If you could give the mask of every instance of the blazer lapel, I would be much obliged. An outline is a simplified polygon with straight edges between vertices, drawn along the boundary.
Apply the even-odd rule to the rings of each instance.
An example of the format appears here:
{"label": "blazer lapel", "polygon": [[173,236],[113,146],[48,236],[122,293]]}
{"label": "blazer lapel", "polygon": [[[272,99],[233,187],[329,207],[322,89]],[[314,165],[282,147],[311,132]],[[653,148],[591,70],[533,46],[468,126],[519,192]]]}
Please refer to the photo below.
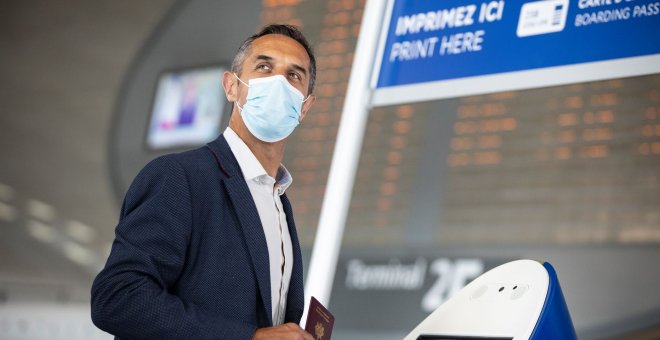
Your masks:
{"label": "blazer lapel", "polygon": [[302,258],[301,249],[293,216],[291,205],[286,194],[281,196],[281,198],[285,214],[286,214],[288,227],[291,240],[294,258],[292,271],[288,295],[287,304],[286,322],[292,322],[299,323],[303,313],[304,305],[304,291]]}
{"label": "blazer lapel", "polygon": [[270,269],[267,245],[264,232],[257,209],[251,194],[243,176],[237,161],[223,136],[222,135],[214,141],[208,144],[218,161],[220,168],[228,177],[223,179],[229,196],[234,205],[236,214],[241,225],[244,236],[252,261],[259,288],[266,311],[266,315],[270,325],[272,325],[272,307],[270,289]]}

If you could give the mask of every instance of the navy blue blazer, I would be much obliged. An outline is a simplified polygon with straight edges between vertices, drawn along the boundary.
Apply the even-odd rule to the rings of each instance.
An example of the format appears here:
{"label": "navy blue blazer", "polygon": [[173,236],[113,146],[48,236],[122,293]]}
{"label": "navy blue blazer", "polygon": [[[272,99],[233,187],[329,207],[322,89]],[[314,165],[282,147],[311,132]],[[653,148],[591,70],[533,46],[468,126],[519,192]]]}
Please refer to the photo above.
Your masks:
{"label": "navy blue blazer", "polygon": [[[148,164],[136,177],[125,197],[113,246],[105,267],[94,280],[91,293],[92,321],[101,329],[124,339],[250,339],[257,328],[272,326],[269,261],[266,240],[256,207],[239,166],[224,137],[220,137],[206,146],[195,150],[159,157]],[[285,322],[299,323],[304,307],[303,280],[301,252],[290,203],[284,194],[282,200],[292,241],[294,260],[287,302]]]}

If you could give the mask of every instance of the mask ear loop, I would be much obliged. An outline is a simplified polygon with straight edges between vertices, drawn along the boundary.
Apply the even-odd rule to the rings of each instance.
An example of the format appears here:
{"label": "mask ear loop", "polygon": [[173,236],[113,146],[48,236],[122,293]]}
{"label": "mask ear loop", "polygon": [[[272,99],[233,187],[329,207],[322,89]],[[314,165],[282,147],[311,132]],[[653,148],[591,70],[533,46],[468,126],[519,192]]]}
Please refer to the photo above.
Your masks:
{"label": "mask ear loop", "polygon": [[237,73],[232,73],[236,78],[238,80],[246,86],[249,87],[249,85],[240,79],[236,74]]}
{"label": "mask ear loop", "polygon": [[[304,100],[303,98],[301,105],[311,97],[311,94],[309,94]],[[303,116],[301,116],[298,121],[299,121],[300,124],[302,117]]]}
{"label": "mask ear loop", "polygon": [[[232,73],[236,78],[240,82],[242,83],[249,88],[249,85],[240,79],[236,74],[232,72]],[[238,100],[235,102],[238,108],[241,113],[243,109],[240,104]]]}

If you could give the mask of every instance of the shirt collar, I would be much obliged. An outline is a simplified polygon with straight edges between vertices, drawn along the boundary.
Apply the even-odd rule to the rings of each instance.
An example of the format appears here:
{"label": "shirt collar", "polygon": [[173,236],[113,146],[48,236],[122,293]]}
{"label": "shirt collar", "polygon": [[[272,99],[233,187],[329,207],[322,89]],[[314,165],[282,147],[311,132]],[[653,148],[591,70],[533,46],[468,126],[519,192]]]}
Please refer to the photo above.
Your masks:
{"label": "shirt collar", "polygon": [[292,183],[292,177],[289,171],[281,164],[280,165],[277,172],[276,186],[278,191],[279,196],[280,194],[281,196]]}
{"label": "shirt collar", "polygon": [[[238,162],[244,177],[246,180],[254,180],[258,182],[264,182],[264,179],[270,177],[256,157],[242,139],[229,127],[227,127],[223,134],[231,150]],[[277,172],[274,187],[278,190],[278,194],[282,195],[292,182],[292,177],[289,171],[281,164],[279,165]]]}

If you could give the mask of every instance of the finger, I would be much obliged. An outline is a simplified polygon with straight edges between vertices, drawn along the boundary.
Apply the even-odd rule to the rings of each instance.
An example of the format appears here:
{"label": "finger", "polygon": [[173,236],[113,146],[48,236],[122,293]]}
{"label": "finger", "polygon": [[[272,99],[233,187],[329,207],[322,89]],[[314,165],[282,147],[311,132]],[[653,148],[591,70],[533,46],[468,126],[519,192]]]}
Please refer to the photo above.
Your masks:
{"label": "finger", "polygon": [[303,330],[303,335],[305,340],[315,340],[313,336],[309,333]]}
{"label": "finger", "polygon": [[283,325],[285,326],[285,327],[291,330],[300,330],[302,329],[299,325],[295,323],[290,322]]}

